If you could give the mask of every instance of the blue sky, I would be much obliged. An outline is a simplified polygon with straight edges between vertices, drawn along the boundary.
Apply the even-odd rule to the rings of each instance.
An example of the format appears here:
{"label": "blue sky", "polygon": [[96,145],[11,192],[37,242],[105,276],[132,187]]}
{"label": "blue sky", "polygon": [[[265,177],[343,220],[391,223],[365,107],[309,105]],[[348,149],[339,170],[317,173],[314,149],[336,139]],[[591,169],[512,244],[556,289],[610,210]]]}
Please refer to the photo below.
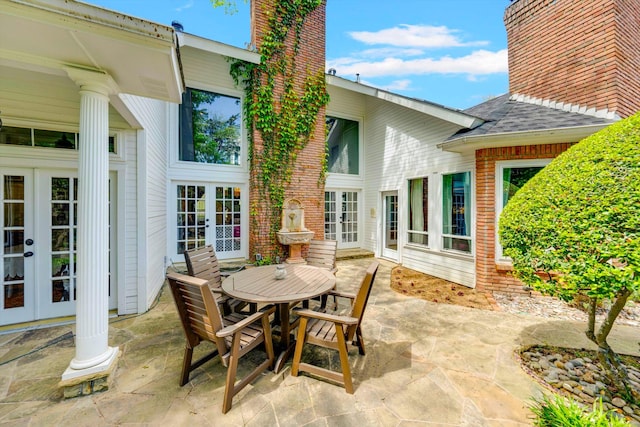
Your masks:
{"label": "blue sky", "polygon": [[[506,35],[502,19],[508,0],[327,0],[327,44],[326,49],[327,69],[335,68],[338,76],[354,80],[359,73],[361,82],[390,91],[460,109],[467,108],[508,91]],[[246,47],[250,40],[249,6],[242,0],[237,1],[238,11],[234,14],[227,14],[223,8],[213,8],[209,0],[93,0],[89,3],[167,25],[173,20],[181,22],[186,32],[239,47]]]}

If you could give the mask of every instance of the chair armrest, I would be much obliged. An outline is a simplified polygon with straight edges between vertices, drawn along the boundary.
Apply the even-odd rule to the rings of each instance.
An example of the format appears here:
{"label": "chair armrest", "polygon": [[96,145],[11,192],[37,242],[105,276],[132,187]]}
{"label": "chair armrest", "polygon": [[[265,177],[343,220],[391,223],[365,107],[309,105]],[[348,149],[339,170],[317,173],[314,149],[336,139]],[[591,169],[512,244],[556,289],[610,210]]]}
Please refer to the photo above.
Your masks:
{"label": "chair armrest", "polygon": [[355,300],[356,296],[356,294],[354,294],[346,292],[333,289],[326,293],[325,295],[340,297],[352,300]]}
{"label": "chair armrest", "polygon": [[314,318],[314,319],[323,320],[335,323],[350,325],[354,325],[358,323],[358,319],[353,317],[348,316],[344,316],[321,312],[311,310],[307,309],[293,309],[294,312],[301,317]]}
{"label": "chair armrest", "polygon": [[216,336],[222,338],[232,335],[236,332],[247,327],[248,326],[266,316],[267,317],[275,312],[275,306],[270,305],[263,308],[255,313],[234,324],[227,326],[216,332]]}
{"label": "chair armrest", "polygon": [[243,270],[246,268],[247,264],[246,264],[236,269],[230,270],[220,270],[220,275],[224,278],[225,278],[235,273]]}

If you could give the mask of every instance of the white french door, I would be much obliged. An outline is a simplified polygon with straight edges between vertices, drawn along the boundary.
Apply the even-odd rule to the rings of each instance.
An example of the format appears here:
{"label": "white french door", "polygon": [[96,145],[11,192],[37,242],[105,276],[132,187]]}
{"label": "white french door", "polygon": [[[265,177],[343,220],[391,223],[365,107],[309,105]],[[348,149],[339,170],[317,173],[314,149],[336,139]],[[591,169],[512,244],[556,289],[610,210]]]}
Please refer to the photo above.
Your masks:
{"label": "white french door", "polygon": [[172,259],[182,261],[184,251],[212,244],[219,259],[226,259],[246,257],[246,232],[248,223],[242,210],[244,194],[239,186],[209,183],[173,183],[176,197],[175,210],[173,214],[175,225],[172,234],[172,247],[170,252]]}
{"label": "white french door", "polygon": [[[3,184],[1,199],[3,205],[1,222],[3,226],[2,240],[3,246],[3,263],[0,267],[3,283],[3,299],[0,324],[9,324],[75,314],[76,287],[77,233],[78,209],[77,190],[78,180],[76,171],[25,169],[3,170],[1,177]],[[109,282],[109,309],[116,308],[117,303],[114,278],[115,254],[109,250],[110,277]],[[109,188],[111,195],[115,194],[115,179],[111,176]],[[111,226],[109,231],[110,243],[115,241],[115,227]],[[115,217],[114,203],[109,204],[111,223]]]}
{"label": "white french door", "polygon": [[359,217],[359,191],[336,191],[325,191],[325,234],[324,238],[328,240],[337,240],[339,249],[356,248],[360,248]]}
{"label": "white french door", "polygon": [[397,261],[398,257],[397,249],[398,245],[398,191],[393,191],[391,192],[382,192],[382,209],[384,214],[382,220],[382,256]]}
{"label": "white french door", "polygon": [[36,258],[34,254],[34,241],[33,170],[28,170],[4,168],[0,172],[0,178],[2,185],[0,189],[0,202],[3,206],[0,210],[0,222],[2,229],[0,236],[2,251],[2,263],[0,263],[0,277],[2,281],[2,301],[0,315],[0,325],[23,322],[33,320],[35,315],[35,274]]}

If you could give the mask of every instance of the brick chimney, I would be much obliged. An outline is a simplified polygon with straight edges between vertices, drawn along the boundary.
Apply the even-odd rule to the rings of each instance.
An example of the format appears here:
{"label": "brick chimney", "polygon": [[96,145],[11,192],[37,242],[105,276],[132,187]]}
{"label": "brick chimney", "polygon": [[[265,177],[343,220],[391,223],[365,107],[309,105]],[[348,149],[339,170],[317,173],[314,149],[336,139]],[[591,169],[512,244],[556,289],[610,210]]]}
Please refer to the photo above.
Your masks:
{"label": "brick chimney", "polygon": [[624,118],[640,110],[640,22],[640,0],[514,0],[504,13],[504,21],[508,37],[510,93],[545,100],[560,102],[601,114],[612,113]]}
{"label": "brick chimney", "polygon": [[[325,109],[320,110],[314,132],[307,145],[298,155],[290,186],[285,190],[285,198],[294,198],[299,199],[305,209],[305,227],[315,233],[314,238],[323,240],[324,232],[324,186],[319,183],[320,174],[322,169],[322,160],[325,154]],[[298,93],[302,93],[302,89],[307,74],[315,74],[325,69],[326,19],[326,0],[321,5],[306,18],[302,31],[301,40],[296,67],[296,82]],[[258,253],[269,255],[273,252],[274,242],[269,235],[269,226],[263,201],[265,196],[259,193],[259,189],[253,186],[250,190],[250,208],[255,214],[257,221],[251,221],[250,246],[251,255]],[[276,0],[251,0],[251,43],[259,49],[264,35],[269,30],[268,17],[275,8]],[[254,150],[257,152],[263,149],[263,143],[257,131],[254,135]],[[277,82],[274,95],[275,99],[279,99],[283,89],[282,82]],[[288,39],[288,49],[292,53],[293,30]],[[255,178],[258,171],[255,168],[252,172],[252,182],[256,182]],[[285,252],[287,247],[281,247]]]}

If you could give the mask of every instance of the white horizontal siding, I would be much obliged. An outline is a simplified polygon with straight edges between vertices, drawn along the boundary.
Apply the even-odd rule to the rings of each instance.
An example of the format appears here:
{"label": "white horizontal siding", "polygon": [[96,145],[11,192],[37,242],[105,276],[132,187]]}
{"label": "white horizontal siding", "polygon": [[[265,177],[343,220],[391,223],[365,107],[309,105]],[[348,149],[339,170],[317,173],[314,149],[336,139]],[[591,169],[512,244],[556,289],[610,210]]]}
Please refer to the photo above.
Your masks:
{"label": "white horizontal siding", "polygon": [[366,100],[367,96],[349,91],[335,86],[328,86],[328,92],[330,97],[330,101],[327,107],[327,115],[335,115],[341,118],[350,118],[355,117],[360,118],[364,118],[366,113]]}
{"label": "white horizontal siding", "polygon": [[206,90],[217,90],[224,88],[231,90],[238,90],[235,86],[233,80],[230,75],[230,65],[223,56],[189,47],[184,47],[180,50],[183,68],[183,72],[187,85],[193,87]]}
{"label": "white horizontal siding", "polygon": [[138,214],[137,223],[137,241],[138,267],[136,304],[138,312],[148,310],[164,282],[164,250],[157,249],[167,247],[166,236],[167,220],[166,216],[167,198],[166,190],[168,161],[167,156],[167,117],[168,103],[130,95],[125,95],[123,100],[142,126],[143,130],[138,132],[137,162],[138,168],[137,174],[138,182],[136,188]]}
{"label": "white horizontal siding", "polygon": [[137,187],[137,133],[134,129],[125,133],[125,157],[127,163],[125,173],[125,219],[119,223],[124,224],[125,230],[125,237],[124,276],[125,284],[119,288],[124,290],[124,298],[119,298],[120,301],[124,301],[123,307],[119,307],[119,314],[130,314],[138,312],[137,296],[138,292],[138,249],[137,226],[138,217],[137,212],[137,202],[138,198]]}
{"label": "white horizontal siding", "polygon": [[403,247],[403,260],[402,264],[408,268],[450,281],[462,285],[473,288],[475,287],[475,264],[472,258],[465,260],[441,254],[414,249],[410,247]]}

